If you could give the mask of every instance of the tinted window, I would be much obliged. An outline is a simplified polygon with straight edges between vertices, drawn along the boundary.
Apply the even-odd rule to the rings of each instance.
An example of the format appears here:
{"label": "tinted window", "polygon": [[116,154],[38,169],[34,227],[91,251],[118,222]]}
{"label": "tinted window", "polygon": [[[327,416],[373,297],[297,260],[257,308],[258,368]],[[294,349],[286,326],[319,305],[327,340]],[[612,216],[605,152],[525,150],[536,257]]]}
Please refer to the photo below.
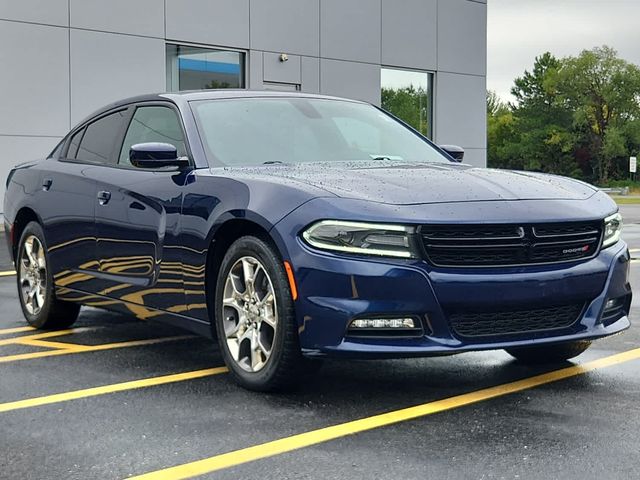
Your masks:
{"label": "tinted window", "polygon": [[121,111],[116,113],[108,115],[92,123],[86,128],[86,132],[81,142],[76,156],[79,160],[100,163],[114,163],[112,156],[113,149],[120,129],[122,125],[122,121],[125,115],[125,111]]}
{"label": "tinted window", "polygon": [[179,119],[175,111],[168,107],[154,106],[142,107],[137,109],[132,119],[126,134],[119,156],[119,164],[130,165],[129,156],[129,151],[132,145],[141,143],[154,142],[167,143],[175,146],[178,152],[178,156],[186,156],[186,151],[183,133]]}
{"label": "tinted window", "polygon": [[77,151],[85,129],[81,129],[72,136],[70,141],[69,146],[66,157],[69,158],[76,158]]}

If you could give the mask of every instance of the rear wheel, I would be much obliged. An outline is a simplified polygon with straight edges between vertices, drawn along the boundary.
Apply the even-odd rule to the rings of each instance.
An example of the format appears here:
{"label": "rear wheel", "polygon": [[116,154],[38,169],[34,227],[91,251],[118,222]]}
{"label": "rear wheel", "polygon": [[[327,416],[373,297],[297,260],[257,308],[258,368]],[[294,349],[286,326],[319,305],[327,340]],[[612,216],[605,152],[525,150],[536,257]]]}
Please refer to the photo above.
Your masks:
{"label": "rear wheel", "polygon": [[216,284],[215,309],[215,323],[217,337],[224,360],[236,381],[245,388],[258,391],[271,391],[284,389],[295,385],[304,373],[308,372],[310,364],[301,354],[292,297],[283,263],[270,245],[257,237],[245,236],[233,243],[222,260]]}
{"label": "rear wheel", "polygon": [[76,321],[80,308],[79,304],[71,303],[58,300],[55,296],[52,273],[49,267],[48,255],[41,226],[35,222],[30,222],[24,229],[19,242],[16,263],[18,292],[23,313],[29,325],[41,329],[60,329],[68,327]]}
{"label": "rear wheel", "polygon": [[557,363],[571,359],[578,356],[588,349],[591,344],[591,341],[577,341],[553,345],[529,347],[523,347],[506,349],[506,352],[520,361],[529,364],[540,364]]}

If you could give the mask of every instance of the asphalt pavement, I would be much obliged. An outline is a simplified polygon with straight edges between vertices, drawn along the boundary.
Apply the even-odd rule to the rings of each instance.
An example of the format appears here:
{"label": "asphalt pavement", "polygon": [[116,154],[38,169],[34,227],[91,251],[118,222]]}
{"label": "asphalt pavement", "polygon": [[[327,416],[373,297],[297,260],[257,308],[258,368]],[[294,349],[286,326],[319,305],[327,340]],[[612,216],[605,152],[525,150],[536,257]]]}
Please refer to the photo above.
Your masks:
{"label": "asphalt pavement", "polygon": [[[225,373],[217,347],[210,341],[152,321],[145,322],[95,309],[83,309],[78,323],[68,332],[43,333],[27,329],[19,309],[14,275],[0,277],[0,479],[118,479],[145,474],[156,479],[188,478],[255,479],[622,479],[640,478],[640,376],[640,330],[634,325],[627,333],[597,342],[574,362],[542,367],[525,367],[500,351],[424,359],[380,361],[328,361],[315,379],[288,394],[257,394],[238,388]],[[626,223],[624,237],[639,260],[631,265],[632,284],[640,286],[640,223],[640,206],[623,206]],[[637,297],[631,310],[632,324],[640,317]]]}

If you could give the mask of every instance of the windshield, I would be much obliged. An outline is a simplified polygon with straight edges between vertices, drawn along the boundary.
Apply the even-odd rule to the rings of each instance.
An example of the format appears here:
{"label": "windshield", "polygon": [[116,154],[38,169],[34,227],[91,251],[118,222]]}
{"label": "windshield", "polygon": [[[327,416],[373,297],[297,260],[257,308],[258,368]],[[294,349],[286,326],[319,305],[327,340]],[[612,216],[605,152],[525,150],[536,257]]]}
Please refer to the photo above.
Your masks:
{"label": "windshield", "polygon": [[315,162],[386,160],[406,162],[450,162],[447,158],[430,145],[427,141],[391,117],[371,105],[349,101],[293,97],[223,99],[191,102],[200,134],[211,166],[249,166],[276,163],[295,164]]}

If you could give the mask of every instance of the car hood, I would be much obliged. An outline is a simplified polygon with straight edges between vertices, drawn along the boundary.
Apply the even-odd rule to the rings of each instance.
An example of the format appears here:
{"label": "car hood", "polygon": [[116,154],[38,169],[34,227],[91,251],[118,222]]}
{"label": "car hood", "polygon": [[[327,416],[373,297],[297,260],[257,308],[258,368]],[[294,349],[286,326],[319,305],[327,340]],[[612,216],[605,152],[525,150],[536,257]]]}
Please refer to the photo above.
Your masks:
{"label": "car hood", "polygon": [[273,165],[244,169],[244,173],[253,176],[268,176],[303,183],[326,191],[340,197],[400,205],[435,203],[516,200],[581,200],[591,197],[597,190],[588,184],[568,178],[539,173],[478,168],[462,164],[412,164],[381,162],[335,163],[288,165]]}

